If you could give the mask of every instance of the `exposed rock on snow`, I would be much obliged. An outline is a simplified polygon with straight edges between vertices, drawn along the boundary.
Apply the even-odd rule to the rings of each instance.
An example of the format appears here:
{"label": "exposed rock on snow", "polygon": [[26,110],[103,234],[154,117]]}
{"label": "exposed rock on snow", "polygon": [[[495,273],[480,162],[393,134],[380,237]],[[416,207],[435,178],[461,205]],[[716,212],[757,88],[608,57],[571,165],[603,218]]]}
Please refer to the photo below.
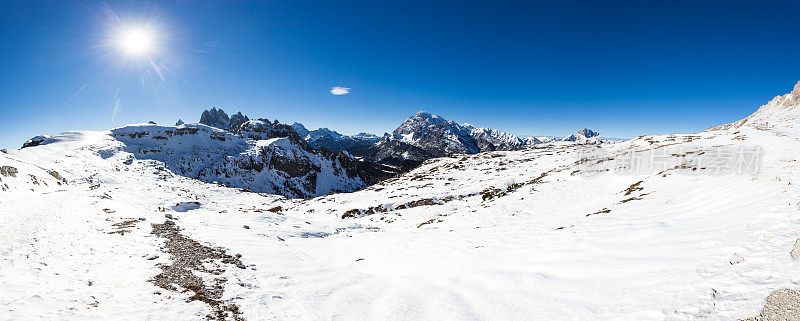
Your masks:
{"label": "exposed rock on snow", "polygon": [[[166,290],[173,291],[190,291],[194,294],[188,299],[191,301],[198,301],[208,304],[213,312],[207,316],[207,320],[227,320],[244,321],[239,306],[234,303],[228,303],[222,300],[227,279],[217,276],[224,273],[226,268],[230,265],[242,269],[246,268],[240,260],[241,255],[230,256],[222,249],[209,247],[183,235],[173,221],[168,220],[162,224],[152,224],[152,235],[167,239],[162,250],[171,255],[171,264],[159,264],[162,272],[151,279],[152,283]],[[205,282],[203,277],[197,275],[196,273],[210,274],[215,276],[211,282]]]}
{"label": "exposed rock on snow", "polygon": [[201,204],[200,202],[192,201],[183,201],[185,202],[180,202],[175,204],[172,208],[174,211],[179,212],[185,212],[193,210],[198,209],[200,208]]}
{"label": "exposed rock on snow", "polygon": [[31,138],[25,142],[22,146],[22,148],[32,147],[37,146],[43,143],[52,136],[51,135],[43,134],[44,135],[39,135]]}
{"label": "exposed rock on snow", "polygon": [[744,321],[795,321],[800,320],[800,292],[790,289],[780,289],[771,293],[766,299],[766,304],[759,315],[742,320]]}
{"label": "exposed rock on snow", "polygon": [[797,259],[800,258],[800,238],[796,240],[793,248],[790,253],[790,254],[793,259]]}

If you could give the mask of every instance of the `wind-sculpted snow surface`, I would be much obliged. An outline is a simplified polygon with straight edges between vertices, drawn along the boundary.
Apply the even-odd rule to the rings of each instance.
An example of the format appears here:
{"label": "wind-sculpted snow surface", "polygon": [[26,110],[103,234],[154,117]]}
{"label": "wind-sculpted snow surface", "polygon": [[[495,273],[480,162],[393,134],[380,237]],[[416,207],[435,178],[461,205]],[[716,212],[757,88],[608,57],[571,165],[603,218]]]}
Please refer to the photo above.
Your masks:
{"label": "wind-sculpted snow surface", "polygon": [[228,132],[204,125],[188,124],[177,126],[138,125],[112,129],[110,135],[125,144],[124,150],[139,158],[163,161],[174,173],[208,182],[218,182],[230,186],[249,189],[253,191],[301,198],[337,192],[349,192],[365,186],[364,182],[356,175],[347,171],[336,158],[328,158],[309,149],[302,141],[284,136],[295,133],[282,131],[281,125],[262,121],[248,121],[241,126],[241,137]]}

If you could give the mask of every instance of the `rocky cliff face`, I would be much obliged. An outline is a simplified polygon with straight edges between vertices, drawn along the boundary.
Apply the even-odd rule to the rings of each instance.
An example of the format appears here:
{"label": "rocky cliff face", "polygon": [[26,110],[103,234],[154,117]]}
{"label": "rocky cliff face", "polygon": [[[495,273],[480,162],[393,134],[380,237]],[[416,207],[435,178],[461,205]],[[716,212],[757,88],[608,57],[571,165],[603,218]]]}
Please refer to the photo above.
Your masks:
{"label": "rocky cliff face", "polygon": [[[346,164],[336,157],[323,155],[308,147],[292,129],[288,136],[280,137],[279,133],[290,126],[262,121],[248,121],[241,125],[243,136],[204,125],[190,124],[179,126],[135,125],[112,129],[110,135],[125,144],[124,150],[141,159],[154,159],[165,163],[174,173],[208,182],[217,182],[233,187],[245,188],[254,191],[303,198],[338,192],[349,192],[367,186],[359,176],[357,167]],[[247,139],[256,136],[263,139]]]}
{"label": "rocky cliff face", "polygon": [[230,117],[221,109],[212,108],[211,110],[204,110],[201,116],[200,124],[202,124],[230,131],[230,132],[237,133],[240,126],[250,119],[239,112]]}

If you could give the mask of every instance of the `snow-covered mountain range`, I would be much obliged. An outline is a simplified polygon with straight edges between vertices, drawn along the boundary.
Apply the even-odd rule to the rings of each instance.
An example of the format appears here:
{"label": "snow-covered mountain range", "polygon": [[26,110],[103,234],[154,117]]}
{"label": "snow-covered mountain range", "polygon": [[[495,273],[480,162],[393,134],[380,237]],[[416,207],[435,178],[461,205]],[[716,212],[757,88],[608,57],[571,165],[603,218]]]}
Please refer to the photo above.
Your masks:
{"label": "snow-covered mountain range", "polygon": [[353,191],[366,186],[365,182],[359,177],[357,168],[344,166],[351,162],[346,154],[327,157],[308,147],[305,142],[282,132],[279,124],[256,120],[248,120],[240,126],[239,135],[200,124],[186,124],[178,126],[135,125],[112,129],[109,135],[117,140],[118,144],[96,147],[109,157],[123,151],[129,153],[125,161],[129,162],[135,159],[149,159],[163,162],[170,171],[176,174],[209,182],[216,182],[257,192],[283,195],[291,197],[308,197],[337,192]]}
{"label": "snow-covered mountain range", "polygon": [[351,153],[368,161],[391,166],[400,166],[404,171],[415,167],[425,160],[452,154],[473,154],[490,151],[513,150],[533,146],[549,144],[565,144],[569,145],[580,144],[598,144],[610,141],[603,138],[600,134],[585,128],[572,135],[566,137],[549,139],[532,137],[521,138],[515,135],[495,129],[487,128],[477,128],[469,124],[462,124],[425,112],[419,112],[409,118],[390,134],[385,134],[380,141],[366,148],[352,148],[347,150]]}
{"label": "snow-covered mountain range", "polygon": [[291,125],[298,134],[302,137],[313,147],[318,149],[323,148],[332,151],[337,151],[356,148],[366,147],[377,142],[380,138],[373,134],[365,133],[361,133],[354,135],[344,135],[327,128],[321,128],[310,131],[301,123],[296,122]]}
{"label": "snow-covered mountain range", "polygon": [[[412,169],[426,160],[457,153],[464,154],[474,154],[488,151],[511,150],[544,144],[598,144],[606,142],[616,142],[605,139],[598,133],[585,128],[572,135],[565,137],[529,137],[521,138],[515,135],[492,128],[478,128],[469,124],[462,124],[425,112],[419,112],[409,118],[390,134],[386,134],[381,138],[373,134],[361,133],[354,135],[345,135],[328,128],[321,128],[309,131],[302,123],[296,122],[290,126],[276,122],[273,126],[279,126],[283,136],[299,137],[315,149],[325,152],[330,151],[334,152],[345,151],[354,156],[377,167],[388,166],[379,170],[382,174],[377,178],[383,178]],[[242,125],[251,119],[240,112],[229,117],[223,110],[214,108],[202,112],[200,123],[239,134]]]}
{"label": "snow-covered mountain range", "polygon": [[[70,319],[204,320],[797,320],[799,298],[797,268],[800,263],[800,148],[800,83],[788,94],[772,100],[746,119],[697,133],[644,136],[613,144],[589,144],[599,135],[587,129],[556,141],[506,150],[480,151],[515,139],[493,132],[482,144],[469,127],[424,115],[370,146],[378,159],[427,159],[409,171],[367,186],[358,172],[361,163],[347,152],[317,151],[289,125],[263,119],[248,119],[233,128],[217,109],[205,119],[227,130],[196,123],[173,126],[138,124],[102,131],[77,131],[30,139],[24,148],[0,151],[0,308],[0,320]],[[438,158],[424,149],[440,144],[452,152]],[[267,193],[258,193],[240,188],[249,184]]]}
{"label": "snow-covered mountain range", "polygon": [[392,133],[392,138],[411,145],[416,146],[436,156],[443,156],[456,153],[465,154],[474,154],[485,151],[506,150],[524,145],[524,141],[514,135],[487,128],[476,128],[468,124],[460,124],[451,120],[447,120],[437,115],[433,115],[425,112],[420,112],[409,118]]}

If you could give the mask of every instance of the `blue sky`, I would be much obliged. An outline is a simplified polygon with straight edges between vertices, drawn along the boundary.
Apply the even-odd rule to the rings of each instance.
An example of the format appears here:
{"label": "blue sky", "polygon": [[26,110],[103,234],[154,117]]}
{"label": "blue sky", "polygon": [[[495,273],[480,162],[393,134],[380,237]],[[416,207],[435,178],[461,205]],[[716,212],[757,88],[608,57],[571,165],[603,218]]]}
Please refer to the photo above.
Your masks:
{"label": "blue sky", "polygon": [[[5,1],[0,6],[0,147],[18,147],[27,138],[42,133],[54,134],[68,130],[99,130],[151,120],[172,125],[179,117],[188,122],[198,122],[201,111],[212,106],[289,123],[300,120],[310,128],[325,126],[346,133],[391,131],[410,115],[423,110],[461,122],[501,129],[520,135],[564,135],[586,126],[611,137],[696,131],[742,118],[776,95],[788,92],[800,78],[800,41],[800,1],[527,1],[511,2],[489,1],[217,1]],[[156,49],[142,57],[125,56],[114,42],[116,30],[143,25],[152,33]],[[333,95],[328,91],[335,86],[351,88],[348,95]]]}

